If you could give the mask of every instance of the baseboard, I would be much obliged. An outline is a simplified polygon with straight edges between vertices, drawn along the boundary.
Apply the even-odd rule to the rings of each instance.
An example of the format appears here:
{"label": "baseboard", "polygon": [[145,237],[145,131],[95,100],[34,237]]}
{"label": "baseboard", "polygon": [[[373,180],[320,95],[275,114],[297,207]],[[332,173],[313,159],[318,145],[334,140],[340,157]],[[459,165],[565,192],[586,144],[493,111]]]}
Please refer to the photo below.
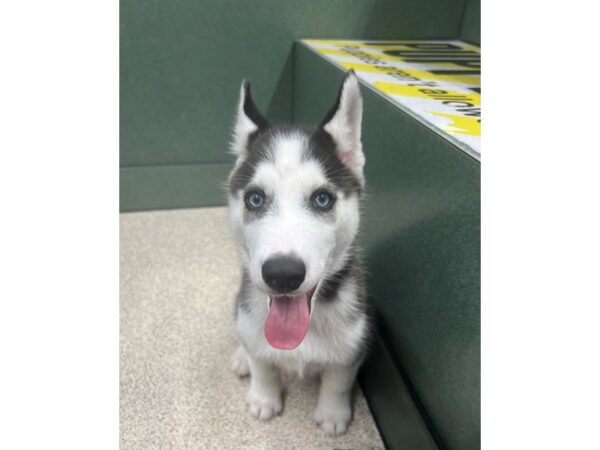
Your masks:
{"label": "baseboard", "polygon": [[417,407],[401,374],[395,365],[383,338],[378,334],[377,338],[373,344],[368,358],[359,374],[359,381],[370,409],[387,449],[435,450],[439,449],[435,441]]}

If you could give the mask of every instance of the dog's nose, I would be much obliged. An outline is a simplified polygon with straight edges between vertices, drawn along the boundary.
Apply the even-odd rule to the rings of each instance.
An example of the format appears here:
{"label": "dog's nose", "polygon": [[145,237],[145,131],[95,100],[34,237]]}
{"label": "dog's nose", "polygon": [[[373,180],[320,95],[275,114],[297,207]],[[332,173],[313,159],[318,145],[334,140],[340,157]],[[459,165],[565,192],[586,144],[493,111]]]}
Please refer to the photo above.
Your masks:
{"label": "dog's nose", "polygon": [[305,278],[306,270],[304,263],[299,258],[292,256],[277,256],[268,259],[262,266],[262,275],[265,282],[269,287],[278,293],[287,293],[296,290],[301,285]]}

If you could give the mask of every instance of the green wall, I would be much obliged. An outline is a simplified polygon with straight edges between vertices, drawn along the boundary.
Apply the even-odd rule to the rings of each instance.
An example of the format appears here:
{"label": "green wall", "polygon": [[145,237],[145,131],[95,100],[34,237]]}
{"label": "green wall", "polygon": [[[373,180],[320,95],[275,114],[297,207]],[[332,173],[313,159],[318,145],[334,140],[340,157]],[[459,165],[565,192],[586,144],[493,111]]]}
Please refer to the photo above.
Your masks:
{"label": "green wall", "polygon": [[480,45],[481,41],[480,30],[480,19],[481,11],[480,0],[466,0],[461,29],[460,36],[462,40]]}
{"label": "green wall", "polygon": [[[243,78],[251,79],[255,100],[271,120],[292,121],[293,43],[296,38],[446,38],[459,36],[465,0],[326,0],[267,0],[245,1],[217,0],[120,0],[120,155],[121,173],[121,210],[130,210],[182,206],[182,194],[188,207],[214,204],[212,184],[215,177],[227,172],[231,159],[226,152],[239,87]],[[218,203],[223,203],[223,197],[218,197]]]}
{"label": "green wall", "polygon": [[[363,208],[362,239],[369,277],[369,291],[376,303],[381,334],[398,369],[413,388],[424,415],[430,421],[432,433],[440,446],[460,450],[476,450],[480,445],[480,163],[428,127],[405,113],[375,91],[363,85],[362,90],[364,100],[363,143],[366,159],[367,197]],[[304,124],[319,121],[333,102],[344,72],[304,45],[297,44],[294,87],[294,107],[296,120]],[[364,368],[363,385],[376,416],[393,414],[399,408],[376,402],[377,398],[386,397],[378,390],[383,379],[392,384],[394,375],[371,364]],[[384,432],[390,437],[402,432],[391,424]]]}

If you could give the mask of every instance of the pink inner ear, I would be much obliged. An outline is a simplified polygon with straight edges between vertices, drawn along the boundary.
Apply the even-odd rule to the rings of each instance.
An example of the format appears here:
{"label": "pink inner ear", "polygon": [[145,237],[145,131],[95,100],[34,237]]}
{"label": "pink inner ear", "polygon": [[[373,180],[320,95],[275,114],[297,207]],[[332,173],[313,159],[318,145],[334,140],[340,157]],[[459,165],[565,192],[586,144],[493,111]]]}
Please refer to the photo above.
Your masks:
{"label": "pink inner ear", "polygon": [[338,156],[342,163],[346,165],[348,165],[350,161],[352,158],[352,154],[350,151],[347,151],[343,152],[338,152]]}

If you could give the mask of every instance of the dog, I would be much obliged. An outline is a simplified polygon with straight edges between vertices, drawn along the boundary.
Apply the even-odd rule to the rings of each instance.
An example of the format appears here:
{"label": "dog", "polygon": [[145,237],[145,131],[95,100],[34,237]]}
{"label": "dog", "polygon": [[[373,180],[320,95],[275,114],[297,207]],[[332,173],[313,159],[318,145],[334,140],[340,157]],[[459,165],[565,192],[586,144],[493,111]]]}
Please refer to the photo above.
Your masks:
{"label": "dog", "polygon": [[290,375],[303,376],[320,375],[320,391],[314,419],[327,434],[336,435],[346,432],[352,417],[352,391],[358,369],[365,358],[372,331],[371,309],[366,290],[365,275],[357,244],[361,200],[365,189],[364,169],[365,159],[361,143],[362,100],[359,81],[352,70],[344,78],[335,104],[320,125],[312,128],[293,126],[271,126],[253,103],[249,82],[242,83],[231,148],[237,160],[227,182],[230,220],[242,266],[242,280],[235,306],[235,324],[240,343],[233,356],[232,367],[238,376],[250,375],[250,385],[246,400],[250,413],[261,420],[268,420],[282,412],[282,380]]}

